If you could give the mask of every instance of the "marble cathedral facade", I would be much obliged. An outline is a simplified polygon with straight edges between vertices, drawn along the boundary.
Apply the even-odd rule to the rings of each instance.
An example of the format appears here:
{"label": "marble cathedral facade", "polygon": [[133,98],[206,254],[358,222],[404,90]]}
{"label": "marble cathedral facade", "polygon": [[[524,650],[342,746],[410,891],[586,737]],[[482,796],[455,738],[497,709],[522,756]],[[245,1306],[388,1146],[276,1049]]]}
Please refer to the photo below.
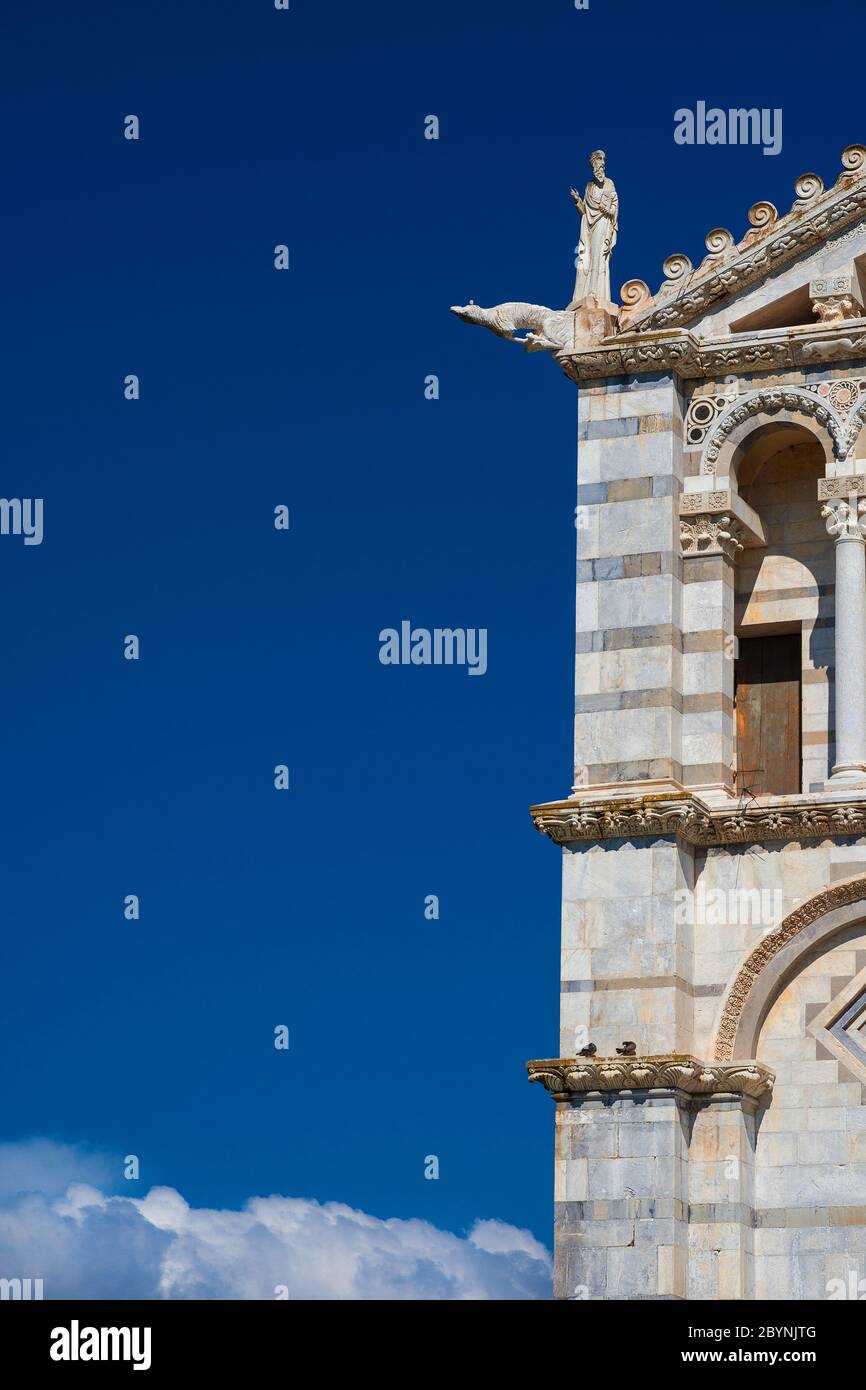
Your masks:
{"label": "marble cathedral facade", "polygon": [[563,862],[560,1057],[529,1062],[529,1075],[555,1104],[555,1296],[565,1299],[817,1299],[866,1296],[866,338],[866,148],[851,145],[833,182],[803,174],[787,213],[759,202],[742,237],[713,229],[700,265],[671,255],[660,291],[629,280],[616,304],[605,287],[558,310],[520,303],[454,309],[464,319],[551,355],[579,389],[575,769],[571,793],[533,808],[535,826],[561,848]]}

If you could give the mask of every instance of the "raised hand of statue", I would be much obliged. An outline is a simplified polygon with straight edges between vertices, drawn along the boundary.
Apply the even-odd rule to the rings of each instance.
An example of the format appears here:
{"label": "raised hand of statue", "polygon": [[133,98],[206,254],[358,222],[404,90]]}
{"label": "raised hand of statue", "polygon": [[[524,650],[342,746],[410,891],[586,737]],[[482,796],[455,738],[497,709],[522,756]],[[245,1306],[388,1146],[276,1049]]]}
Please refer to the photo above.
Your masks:
{"label": "raised hand of statue", "polygon": [[585,206],[583,198],[580,195],[574,188],[570,189],[571,196],[576,207],[582,216],[585,212]]}

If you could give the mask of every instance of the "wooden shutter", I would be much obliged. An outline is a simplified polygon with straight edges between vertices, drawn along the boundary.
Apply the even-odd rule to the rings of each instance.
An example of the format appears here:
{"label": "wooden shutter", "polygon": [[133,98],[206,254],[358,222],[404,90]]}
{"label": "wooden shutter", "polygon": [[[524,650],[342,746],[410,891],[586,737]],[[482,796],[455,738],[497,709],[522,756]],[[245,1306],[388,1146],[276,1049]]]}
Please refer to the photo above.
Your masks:
{"label": "wooden shutter", "polygon": [[801,638],[799,633],[765,637],[740,638],[735,673],[735,707],[737,747],[737,791],[757,794],[798,794],[801,789]]}

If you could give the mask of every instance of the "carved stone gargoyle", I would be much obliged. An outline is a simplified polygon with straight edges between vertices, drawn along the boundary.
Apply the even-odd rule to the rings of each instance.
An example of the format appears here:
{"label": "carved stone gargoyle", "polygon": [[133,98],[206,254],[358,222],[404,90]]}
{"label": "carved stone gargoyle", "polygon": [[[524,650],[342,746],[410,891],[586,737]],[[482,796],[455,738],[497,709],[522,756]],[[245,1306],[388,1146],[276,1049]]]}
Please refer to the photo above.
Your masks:
{"label": "carved stone gargoyle", "polygon": [[[559,350],[567,346],[567,320],[570,316],[567,310],[557,311],[541,306],[523,302],[509,302],[490,308],[484,308],[471,301],[467,306],[451,306],[451,311],[465,322],[481,324],[499,336],[522,344],[527,351]],[[524,337],[517,337],[519,330],[529,330]]]}
{"label": "carved stone gargoyle", "polygon": [[[602,306],[590,295],[577,306],[559,310],[523,302],[509,302],[486,309],[471,301],[467,306],[451,306],[451,311],[465,322],[481,324],[499,336],[520,344],[528,351],[571,351],[596,344],[617,331],[617,322],[613,305]],[[522,330],[527,330],[524,337],[517,336]]]}

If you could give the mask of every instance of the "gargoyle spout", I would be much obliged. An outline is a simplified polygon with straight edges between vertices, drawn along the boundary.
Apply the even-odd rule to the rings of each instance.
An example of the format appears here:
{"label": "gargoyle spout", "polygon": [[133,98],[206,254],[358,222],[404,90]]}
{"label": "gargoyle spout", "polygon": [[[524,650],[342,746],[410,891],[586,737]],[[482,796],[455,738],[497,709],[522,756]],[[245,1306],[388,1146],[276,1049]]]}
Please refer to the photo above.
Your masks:
{"label": "gargoyle spout", "polygon": [[[490,308],[484,308],[472,302],[464,306],[451,306],[451,311],[465,322],[480,324],[501,337],[521,343],[528,351],[547,350],[557,351],[565,346],[565,311],[552,310],[546,307],[522,302],[509,302]],[[522,330],[527,330],[526,336],[521,338],[515,335]]]}

